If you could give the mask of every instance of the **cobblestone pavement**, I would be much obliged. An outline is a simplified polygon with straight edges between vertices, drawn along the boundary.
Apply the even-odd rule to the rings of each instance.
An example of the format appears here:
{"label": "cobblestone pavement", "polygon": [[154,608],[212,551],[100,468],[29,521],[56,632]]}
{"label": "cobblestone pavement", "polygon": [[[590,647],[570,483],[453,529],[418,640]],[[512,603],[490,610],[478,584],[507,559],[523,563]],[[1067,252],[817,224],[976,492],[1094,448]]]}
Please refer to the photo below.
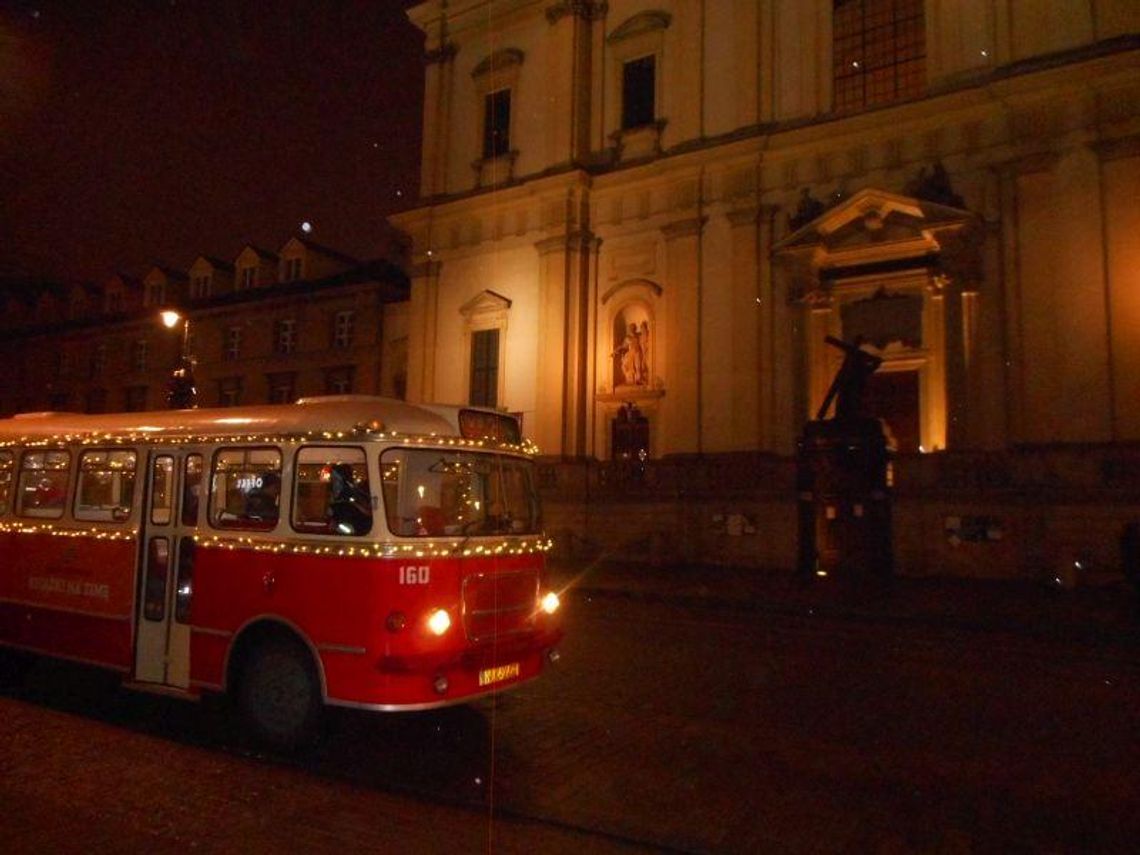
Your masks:
{"label": "cobblestone pavement", "polygon": [[[317,760],[267,757],[252,751],[214,712],[197,706],[150,696],[126,697],[102,678],[68,665],[42,665],[21,691],[0,696],[0,851],[7,853],[272,852],[382,852],[625,853],[646,851],[645,847],[609,838],[606,834],[500,814],[484,799],[455,800],[412,793],[393,769],[388,788],[362,783],[358,772],[346,779]],[[438,748],[419,727],[420,747]],[[371,755],[378,747],[367,740],[362,748]]]}
{"label": "cobblestone pavement", "polygon": [[1140,704],[1140,657],[1128,634],[1080,637],[1023,632],[1001,624],[883,618],[883,609],[764,600],[662,594],[663,583],[636,590],[583,583],[567,591],[567,639],[562,662],[541,680],[474,706],[425,715],[381,716],[335,711],[319,748],[295,759],[265,756],[252,749],[213,705],[195,706],[114,691],[96,672],[43,662],[24,687],[0,692],[0,850],[5,851],[135,852],[140,851],[693,852],[1128,852],[1140,831],[1134,794],[1140,791],[1140,746],[1135,720]]}

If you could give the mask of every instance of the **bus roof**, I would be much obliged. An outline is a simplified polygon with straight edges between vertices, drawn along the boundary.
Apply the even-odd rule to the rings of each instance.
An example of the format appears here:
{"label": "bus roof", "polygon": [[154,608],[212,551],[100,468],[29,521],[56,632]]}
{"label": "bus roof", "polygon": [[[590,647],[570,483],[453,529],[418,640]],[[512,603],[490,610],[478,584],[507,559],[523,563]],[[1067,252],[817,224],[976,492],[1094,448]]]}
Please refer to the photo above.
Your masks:
{"label": "bus roof", "polygon": [[301,399],[293,404],[102,414],[85,414],[54,412],[21,414],[9,419],[0,419],[0,445],[68,439],[88,442],[102,438],[146,437],[159,441],[166,439],[205,438],[320,436],[331,438],[349,438],[363,426],[372,434],[453,437],[460,436],[459,419],[460,407],[436,405],[421,406],[396,399],[361,395],[343,395]]}

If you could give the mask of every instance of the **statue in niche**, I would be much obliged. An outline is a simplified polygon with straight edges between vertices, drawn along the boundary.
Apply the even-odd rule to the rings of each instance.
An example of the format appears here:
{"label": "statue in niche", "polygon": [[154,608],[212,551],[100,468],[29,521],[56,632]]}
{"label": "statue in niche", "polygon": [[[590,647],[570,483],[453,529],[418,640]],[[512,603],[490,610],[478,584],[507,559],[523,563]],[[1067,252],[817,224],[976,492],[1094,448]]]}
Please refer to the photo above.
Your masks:
{"label": "statue in niche", "polygon": [[623,340],[611,355],[618,360],[617,366],[620,370],[621,380],[620,385],[648,385],[649,323],[643,319],[640,324],[629,323]]}

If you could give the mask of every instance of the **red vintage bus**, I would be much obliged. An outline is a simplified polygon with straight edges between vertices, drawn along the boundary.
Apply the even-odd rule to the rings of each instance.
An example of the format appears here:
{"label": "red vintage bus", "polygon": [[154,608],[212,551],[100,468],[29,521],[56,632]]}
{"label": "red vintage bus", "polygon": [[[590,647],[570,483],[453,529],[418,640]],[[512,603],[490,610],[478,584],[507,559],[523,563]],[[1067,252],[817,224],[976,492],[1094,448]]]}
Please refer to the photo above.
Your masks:
{"label": "red vintage bus", "polygon": [[323,704],[378,710],[417,710],[458,703],[532,679],[557,657],[559,596],[544,585],[545,539],[534,477],[533,447],[521,439],[516,419],[490,410],[427,405],[363,396],[338,396],[270,406],[97,415],[31,413],[0,421],[0,645],[116,669],[132,687],[193,696],[206,692],[230,692],[255,733],[284,748],[312,735]]}

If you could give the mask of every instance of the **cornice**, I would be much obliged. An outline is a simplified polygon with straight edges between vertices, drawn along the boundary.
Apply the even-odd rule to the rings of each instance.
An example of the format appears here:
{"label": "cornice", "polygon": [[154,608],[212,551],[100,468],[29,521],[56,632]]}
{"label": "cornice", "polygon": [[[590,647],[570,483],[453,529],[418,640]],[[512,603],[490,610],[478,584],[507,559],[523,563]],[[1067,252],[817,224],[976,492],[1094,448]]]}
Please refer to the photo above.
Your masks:
{"label": "cornice", "polygon": [[435,64],[443,64],[452,60],[458,52],[458,46],[452,42],[447,42],[439,47],[425,52],[423,59],[426,67]]}
{"label": "cornice", "polygon": [[707,221],[707,217],[695,217],[677,221],[662,226],[662,231],[665,237],[669,241],[685,237],[699,236],[704,226]]}
{"label": "cornice", "polygon": [[595,250],[602,242],[591,232],[583,230],[578,230],[569,233],[552,237],[537,241],[534,245],[541,256],[554,252],[563,251],[569,252]]}
{"label": "cornice", "polygon": [[576,17],[587,22],[603,18],[608,10],[608,3],[603,0],[561,0],[545,9],[546,20],[552,26],[565,17]]}

